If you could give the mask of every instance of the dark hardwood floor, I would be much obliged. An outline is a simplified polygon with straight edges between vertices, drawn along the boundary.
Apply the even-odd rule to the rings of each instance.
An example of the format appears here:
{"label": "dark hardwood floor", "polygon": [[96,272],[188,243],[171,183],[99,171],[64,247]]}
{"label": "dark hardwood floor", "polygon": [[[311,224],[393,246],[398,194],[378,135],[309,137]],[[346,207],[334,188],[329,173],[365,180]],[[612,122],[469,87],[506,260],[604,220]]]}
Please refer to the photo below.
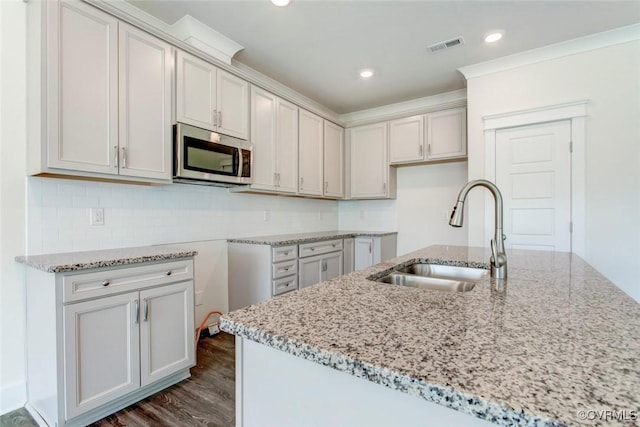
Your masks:
{"label": "dark hardwood floor", "polygon": [[[198,343],[197,365],[191,369],[191,377],[167,389],[153,395],[91,425],[92,427],[153,426],[214,426],[229,427],[235,425],[235,349],[234,336],[222,332],[212,337],[202,338]],[[37,425],[24,408],[0,417],[0,426],[33,427]]]}

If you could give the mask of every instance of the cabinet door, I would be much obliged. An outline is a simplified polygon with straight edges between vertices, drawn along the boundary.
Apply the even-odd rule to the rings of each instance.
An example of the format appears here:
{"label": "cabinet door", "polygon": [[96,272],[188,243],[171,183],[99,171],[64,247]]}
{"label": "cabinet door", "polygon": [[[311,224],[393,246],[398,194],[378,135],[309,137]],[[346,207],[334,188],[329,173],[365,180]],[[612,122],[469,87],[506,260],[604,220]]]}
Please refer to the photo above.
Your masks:
{"label": "cabinet door", "polygon": [[399,163],[424,160],[424,131],[425,115],[420,115],[389,121],[389,141],[390,163]]}
{"label": "cabinet door", "polygon": [[281,99],[277,99],[276,144],[276,154],[275,159],[277,166],[277,190],[283,192],[296,193],[298,188],[298,107]]}
{"label": "cabinet door", "polygon": [[301,109],[299,112],[299,189],[300,194],[316,195],[323,196],[323,119],[316,115]]}
{"label": "cabinet door", "polygon": [[217,70],[217,131],[224,134],[247,140],[248,136],[249,87],[248,82],[237,77],[222,70]]}
{"label": "cabinet door", "polygon": [[331,280],[332,279],[341,276],[343,273],[343,252],[335,252],[328,254],[324,255],[321,264],[321,281]]}
{"label": "cabinet door", "polygon": [[140,368],[141,386],[144,386],[182,369],[193,366],[195,361],[194,354],[195,341],[193,285],[193,281],[186,281],[175,284],[151,289],[140,292]]}
{"label": "cabinet door", "polygon": [[176,57],[176,121],[214,131],[217,122],[216,111],[216,80],[217,69],[212,65],[182,51],[178,51]]}
{"label": "cabinet door", "polygon": [[171,151],[172,147],[171,94],[172,49],[170,45],[144,32],[124,23],[120,23],[119,38],[119,133],[120,160],[120,175],[170,180],[172,175]]}
{"label": "cabinet door", "polygon": [[374,263],[374,257],[373,238],[359,238],[361,237],[355,239],[354,258],[354,269],[355,271],[363,269],[373,265]]}
{"label": "cabinet door", "polygon": [[275,142],[276,138],[276,107],[277,97],[272,94],[252,85],[251,90],[251,131],[253,147],[253,181],[252,188],[268,190],[276,190],[277,179],[275,166],[276,162]]}
{"label": "cabinet door", "polygon": [[387,123],[378,123],[349,129],[350,139],[350,172],[351,198],[377,198],[386,197],[388,189],[388,180],[389,168],[387,158]]}
{"label": "cabinet door", "polygon": [[428,159],[430,160],[463,157],[467,155],[466,124],[466,108],[460,108],[427,114],[427,125]]}
{"label": "cabinet door", "polygon": [[118,21],[110,15],[81,2],[63,2],[48,6],[47,29],[48,33],[47,60],[48,166],[54,168],[110,174],[118,174],[116,162],[118,139]]}
{"label": "cabinet door", "polygon": [[344,130],[340,127],[329,122],[325,121],[324,124],[324,195],[331,197],[340,198],[344,197]]}
{"label": "cabinet door", "polygon": [[115,296],[107,297],[63,306],[64,326],[64,340],[65,418],[69,419],[102,405],[139,388],[140,386],[138,304],[138,293],[134,292]]}
{"label": "cabinet door", "polygon": [[343,274],[348,274],[354,271],[354,238],[348,238],[343,240]]}
{"label": "cabinet door", "polygon": [[299,289],[321,282],[322,266],[322,256],[315,256],[313,257],[303,258],[299,259],[298,274]]}

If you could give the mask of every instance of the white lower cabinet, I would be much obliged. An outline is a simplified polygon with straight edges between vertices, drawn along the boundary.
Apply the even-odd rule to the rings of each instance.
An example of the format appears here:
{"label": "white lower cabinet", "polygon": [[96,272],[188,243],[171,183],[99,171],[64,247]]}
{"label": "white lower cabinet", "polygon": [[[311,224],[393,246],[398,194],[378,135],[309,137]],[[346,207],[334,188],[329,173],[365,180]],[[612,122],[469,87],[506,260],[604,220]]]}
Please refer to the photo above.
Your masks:
{"label": "white lower cabinet", "polygon": [[299,259],[298,277],[299,287],[302,288],[341,276],[343,273],[343,255],[342,250],[336,252]]}
{"label": "white lower cabinet", "polygon": [[390,234],[381,236],[363,236],[355,238],[354,247],[354,271],[360,270],[387,260],[396,257],[397,243],[397,234]]}
{"label": "white lower cabinet", "polygon": [[[53,274],[31,269],[27,269],[28,343],[28,378],[29,400],[26,407],[49,425],[67,426],[86,425],[190,376],[189,369],[195,362],[193,279],[193,259],[184,259],[133,267],[88,270],[84,272],[60,273]],[[44,334],[48,339],[39,339]]]}
{"label": "white lower cabinet", "polygon": [[354,271],[354,254],[355,256],[354,248],[355,238],[345,238],[343,241],[343,274],[348,274]]}

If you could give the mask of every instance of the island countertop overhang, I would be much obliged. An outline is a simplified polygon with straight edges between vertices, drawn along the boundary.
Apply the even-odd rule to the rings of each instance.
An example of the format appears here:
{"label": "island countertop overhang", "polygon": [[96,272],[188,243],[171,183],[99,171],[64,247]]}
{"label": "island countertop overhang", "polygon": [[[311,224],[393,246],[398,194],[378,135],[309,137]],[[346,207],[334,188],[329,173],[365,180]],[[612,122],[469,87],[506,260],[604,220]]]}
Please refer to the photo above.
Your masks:
{"label": "island countertop overhang", "polygon": [[545,425],[580,424],[576,411],[583,409],[636,410],[640,405],[638,358],[640,351],[639,305],[577,256],[568,253],[509,251],[510,273],[505,292],[496,292],[489,278],[480,282],[472,292],[459,293],[403,288],[367,280],[370,276],[412,259],[485,266],[490,251],[480,248],[433,246],[321,284],[226,315],[222,320],[222,330],[284,351],[488,420],[508,423],[537,422]]}

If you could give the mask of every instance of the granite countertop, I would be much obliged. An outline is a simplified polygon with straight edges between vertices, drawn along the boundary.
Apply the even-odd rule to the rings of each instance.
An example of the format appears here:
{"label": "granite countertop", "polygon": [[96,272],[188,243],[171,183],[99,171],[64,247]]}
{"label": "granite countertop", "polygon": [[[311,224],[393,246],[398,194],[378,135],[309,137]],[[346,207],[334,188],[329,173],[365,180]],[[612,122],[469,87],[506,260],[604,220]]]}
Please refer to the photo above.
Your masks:
{"label": "granite countertop", "polygon": [[15,257],[15,261],[39,270],[52,273],[66,272],[97,268],[173,259],[195,256],[198,252],[163,246],[148,246],[144,247],[123,248],[89,251],[36,255]]}
{"label": "granite countertop", "polygon": [[491,278],[480,280],[472,291],[458,293],[405,288],[367,280],[399,263],[417,260],[464,265],[487,265],[490,251],[479,248],[432,246],[386,262],[225,315],[220,322],[222,330],[324,365],[501,425],[602,425],[602,420],[582,420],[577,411],[626,411],[627,421],[607,421],[606,425],[638,425],[638,419],[629,421],[632,411],[640,411],[640,306],[578,256],[562,252],[509,251],[509,276],[504,293],[496,291]]}
{"label": "granite countertop", "polygon": [[227,241],[231,243],[261,244],[275,246],[308,243],[319,241],[342,238],[365,236],[375,237],[396,234],[398,232],[361,231],[327,231],[323,232],[302,233],[264,236],[251,237],[228,239]]}

